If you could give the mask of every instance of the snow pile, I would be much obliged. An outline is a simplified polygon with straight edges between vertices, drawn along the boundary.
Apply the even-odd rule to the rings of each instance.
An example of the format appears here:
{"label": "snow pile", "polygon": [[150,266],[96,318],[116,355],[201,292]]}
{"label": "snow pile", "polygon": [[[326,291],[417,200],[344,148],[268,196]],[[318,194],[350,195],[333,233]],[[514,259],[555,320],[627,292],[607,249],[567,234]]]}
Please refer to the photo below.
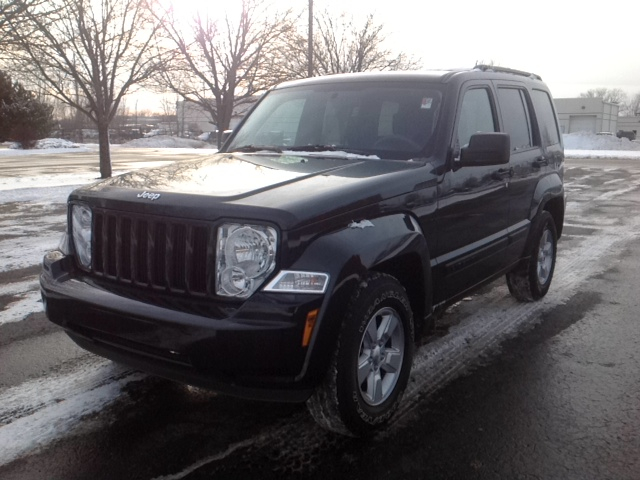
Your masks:
{"label": "snow pile", "polygon": [[[56,138],[46,138],[37,141],[33,149],[40,149],[63,148],[79,148],[79,145],[70,141],[64,139]],[[14,149],[21,149],[21,145],[18,143],[13,143],[9,145],[9,148]]]}
{"label": "snow pile", "polygon": [[212,146],[205,142],[199,140],[182,138],[163,135],[159,135],[147,138],[141,138],[130,141],[122,145],[123,147],[146,148],[209,148]]}
{"label": "snow pile", "polygon": [[640,143],[633,142],[626,138],[617,138],[616,136],[607,134],[596,134],[584,132],[578,132],[563,135],[564,147],[569,150],[585,150],[636,151],[640,151]]}
{"label": "snow pile", "polygon": [[98,144],[75,144],[66,140],[58,139],[44,139],[39,141],[39,145],[32,149],[21,149],[18,144],[6,143],[0,149],[0,157],[12,157],[38,155],[43,155],[59,153],[77,153],[98,152]]}

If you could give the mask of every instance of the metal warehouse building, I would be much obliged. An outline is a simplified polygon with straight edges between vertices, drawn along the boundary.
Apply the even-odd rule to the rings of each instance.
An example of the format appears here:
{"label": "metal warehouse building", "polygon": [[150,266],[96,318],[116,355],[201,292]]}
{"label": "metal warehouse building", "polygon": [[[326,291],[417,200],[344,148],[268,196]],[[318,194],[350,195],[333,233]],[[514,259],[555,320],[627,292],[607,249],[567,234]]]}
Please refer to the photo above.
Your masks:
{"label": "metal warehouse building", "polygon": [[605,102],[599,98],[557,98],[554,99],[562,133],[571,133],[583,131],[592,133],[607,132],[615,133],[618,129],[618,112],[619,108],[617,104]]}

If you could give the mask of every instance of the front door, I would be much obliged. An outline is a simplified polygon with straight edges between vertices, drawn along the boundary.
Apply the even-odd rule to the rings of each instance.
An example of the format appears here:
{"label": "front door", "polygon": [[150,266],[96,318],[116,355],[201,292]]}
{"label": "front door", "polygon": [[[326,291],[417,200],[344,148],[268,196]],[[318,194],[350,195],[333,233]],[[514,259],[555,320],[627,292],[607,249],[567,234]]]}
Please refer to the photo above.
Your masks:
{"label": "front door", "polygon": [[497,114],[492,90],[487,84],[470,84],[462,93],[456,119],[452,164],[440,184],[437,221],[438,243],[435,254],[435,265],[434,300],[436,304],[446,300],[471,288],[505,267],[508,261],[504,254],[508,241],[508,218],[509,210],[508,191],[510,179],[510,165],[456,167],[460,149],[468,144],[471,136],[478,132],[498,132]]}

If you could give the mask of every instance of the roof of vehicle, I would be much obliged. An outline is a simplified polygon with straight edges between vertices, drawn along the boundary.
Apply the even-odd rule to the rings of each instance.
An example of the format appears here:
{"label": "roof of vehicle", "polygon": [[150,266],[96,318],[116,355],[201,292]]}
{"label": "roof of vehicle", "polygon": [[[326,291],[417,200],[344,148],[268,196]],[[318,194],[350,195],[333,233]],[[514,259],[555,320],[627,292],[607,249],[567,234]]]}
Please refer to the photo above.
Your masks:
{"label": "roof of vehicle", "polygon": [[282,83],[277,88],[288,87],[296,85],[303,85],[335,83],[350,81],[366,82],[371,81],[424,81],[445,83],[452,78],[462,76],[473,78],[500,78],[504,79],[516,77],[523,80],[528,79],[536,81],[542,81],[540,76],[529,72],[503,67],[484,65],[477,65],[472,68],[466,68],[443,70],[403,71],[368,72],[337,74],[301,79]]}

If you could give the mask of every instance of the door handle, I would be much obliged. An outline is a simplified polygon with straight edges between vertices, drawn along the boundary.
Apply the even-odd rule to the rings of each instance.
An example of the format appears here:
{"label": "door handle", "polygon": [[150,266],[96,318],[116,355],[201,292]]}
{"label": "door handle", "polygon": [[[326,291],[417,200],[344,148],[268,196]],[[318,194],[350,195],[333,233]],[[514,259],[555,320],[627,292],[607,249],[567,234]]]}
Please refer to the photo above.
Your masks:
{"label": "door handle", "polygon": [[492,177],[497,180],[500,180],[508,177],[512,177],[513,175],[513,168],[505,169],[507,168],[502,168],[498,170],[494,172],[493,171]]}
{"label": "door handle", "polygon": [[545,166],[549,165],[549,159],[543,156],[540,156],[534,160],[533,165],[534,168],[542,168],[540,167]]}

